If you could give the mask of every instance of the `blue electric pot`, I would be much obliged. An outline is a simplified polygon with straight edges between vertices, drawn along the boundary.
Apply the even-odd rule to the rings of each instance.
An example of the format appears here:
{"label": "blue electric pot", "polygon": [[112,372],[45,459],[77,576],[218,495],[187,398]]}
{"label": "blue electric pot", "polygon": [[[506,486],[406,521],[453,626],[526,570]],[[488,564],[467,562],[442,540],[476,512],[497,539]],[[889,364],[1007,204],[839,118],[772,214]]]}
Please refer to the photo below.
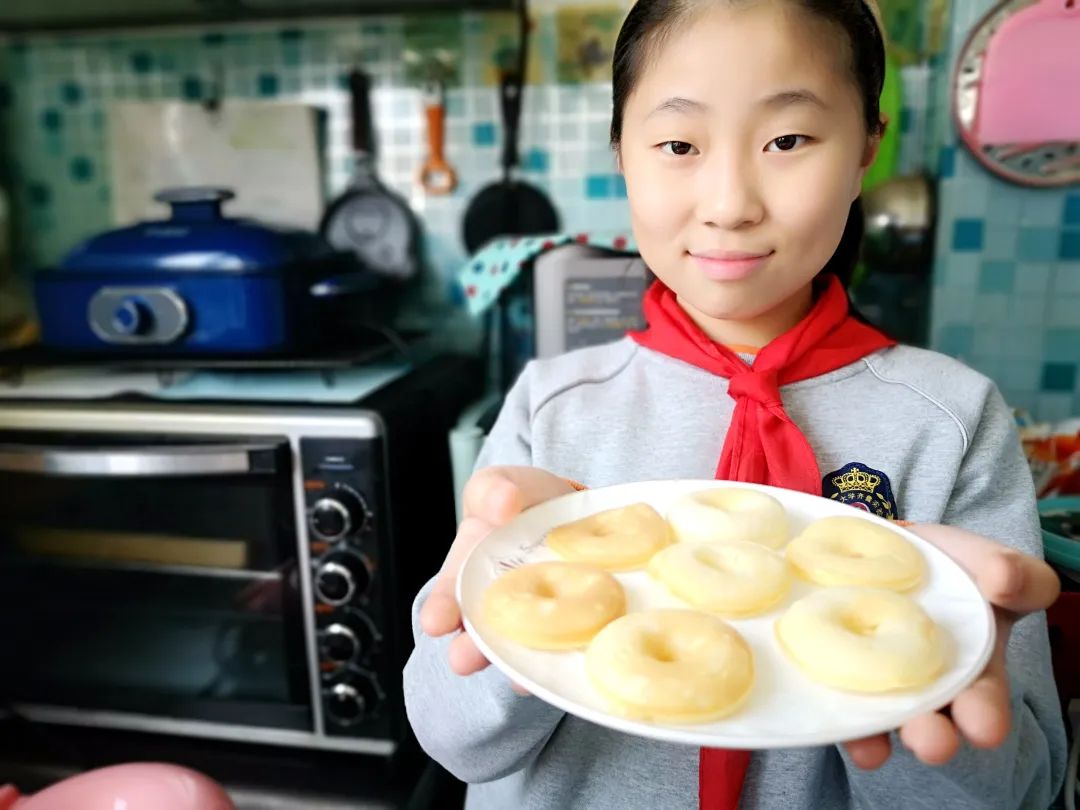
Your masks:
{"label": "blue electric pot", "polygon": [[226,189],[187,188],[163,191],[155,198],[172,206],[169,220],[146,222],[93,237],[73,251],[56,268],[39,271],[33,279],[44,344],[58,349],[85,353],[187,355],[240,355],[296,352],[322,342],[325,319],[319,316],[323,299],[376,287],[375,274],[356,271],[348,256],[335,251],[314,233],[284,230],[224,216],[221,205],[234,195]]}

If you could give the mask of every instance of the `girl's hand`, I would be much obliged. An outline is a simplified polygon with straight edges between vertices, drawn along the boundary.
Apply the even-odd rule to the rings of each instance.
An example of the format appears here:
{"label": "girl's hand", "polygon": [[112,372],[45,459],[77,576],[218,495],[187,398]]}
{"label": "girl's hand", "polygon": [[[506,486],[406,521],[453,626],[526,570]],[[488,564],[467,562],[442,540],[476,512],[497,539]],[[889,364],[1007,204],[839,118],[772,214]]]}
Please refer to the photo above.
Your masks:
{"label": "girl's hand", "polygon": [[[972,575],[986,599],[993,605],[996,622],[995,648],[987,668],[973,684],[957,696],[947,709],[922,715],[907,722],[899,731],[900,740],[920,760],[929,765],[943,764],[953,757],[959,747],[962,735],[972,745],[979,748],[995,748],[1005,741],[1011,726],[1010,696],[1006,666],[1006,650],[1012,625],[1026,614],[1048,608],[1056,599],[1060,590],[1059,578],[1046,563],[1034,557],[1012,550],[984,537],[958,529],[939,525],[910,527],[917,534],[947,553]],[[856,765],[868,769],[880,767],[890,756],[889,736],[883,734],[845,743],[845,747]]]}
{"label": "girl's hand", "polygon": [[[463,495],[463,519],[431,593],[421,608],[419,618],[422,631],[433,638],[462,630],[461,612],[455,596],[456,579],[461,566],[471,550],[493,529],[506,523],[526,509],[541,502],[575,491],[569,482],[546,471],[529,467],[492,467],[479,470],[467,483]],[[451,641],[448,653],[451,670],[460,675],[470,675],[487,667],[489,663],[466,632],[462,632]]]}

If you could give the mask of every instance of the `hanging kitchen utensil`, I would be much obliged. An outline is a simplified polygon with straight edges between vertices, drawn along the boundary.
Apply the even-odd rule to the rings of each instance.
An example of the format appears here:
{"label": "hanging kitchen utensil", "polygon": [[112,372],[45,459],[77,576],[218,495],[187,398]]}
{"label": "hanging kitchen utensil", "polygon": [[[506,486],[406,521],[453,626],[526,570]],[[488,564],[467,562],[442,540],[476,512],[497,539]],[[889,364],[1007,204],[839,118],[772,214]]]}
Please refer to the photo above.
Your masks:
{"label": "hanging kitchen utensil", "polygon": [[335,249],[352,252],[366,268],[381,275],[400,281],[411,279],[419,270],[419,228],[412,211],[404,200],[386,188],[377,177],[375,165],[373,123],[370,106],[369,77],[357,69],[349,74],[351,101],[353,146],[356,162],[355,175],[349,188],[330,205],[322,220],[321,233]]}
{"label": "hanging kitchen utensil", "polygon": [[423,92],[428,139],[428,156],[419,173],[419,183],[429,195],[448,195],[457,187],[457,176],[455,171],[445,158],[445,87],[441,81],[432,81],[425,84]]}
{"label": "hanging kitchen utensil", "polygon": [[1000,176],[1024,185],[1051,186],[1080,182],[1080,85],[1076,78],[1080,73],[1080,0],[1007,0],[987,14],[973,29],[960,54],[953,83],[953,115],[962,140],[982,164]]}
{"label": "hanging kitchen utensil", "polygon": [[504,132],[504,141],[501,165],[503,173],[501,180],[482,189],[471,202],[465,216],[463,232],[465,245],[471,254],[496,237],[555,233],[559,228],[559,218],[549,198],[540,190],[516,177],[515,170],[519,162],[518,145],[523,86],[527,65],[529,19],[525,0],[519,3],[520,45],[517,69],[503,72],[500,83],[500,107]]}
{"label": "hanging kitchen utensil", "polygon": [[514,176],[518,163],[518,151],[517,146],[521,99],[520,74],[513,73],[505,75],[500,85],[500,93],[505,139],[502,163],[503,175],[501,180],[489,185],[480,191],[470,204],[465,216],[463,241],[472,254],[496,237],[553,233],[559,230],[559,217],[548,197],[541,190]]}

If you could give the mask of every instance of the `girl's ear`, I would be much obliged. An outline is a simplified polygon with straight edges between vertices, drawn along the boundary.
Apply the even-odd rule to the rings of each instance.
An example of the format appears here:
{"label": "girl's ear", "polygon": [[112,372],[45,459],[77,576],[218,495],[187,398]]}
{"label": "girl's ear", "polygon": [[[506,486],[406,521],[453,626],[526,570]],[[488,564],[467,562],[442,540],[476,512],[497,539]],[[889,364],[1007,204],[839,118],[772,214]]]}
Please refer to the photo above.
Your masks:
{"label": "girl's ear", "polygon": [[877,132],[870,135],[867,139],[867,143],[860,166],[865,172],[873,164],[877,157],[883,139],[890,121],[887,115],[881,113],[880,120],[880,126]]}
{"label": "girl's ear", "polygon": [[887,116],[881,115],[881,126],[878,132],[867,136],[866,145],[861,160],[856,182],[853,191],[852,202],[861,194],[864,176],[877,158],[888,121]]}

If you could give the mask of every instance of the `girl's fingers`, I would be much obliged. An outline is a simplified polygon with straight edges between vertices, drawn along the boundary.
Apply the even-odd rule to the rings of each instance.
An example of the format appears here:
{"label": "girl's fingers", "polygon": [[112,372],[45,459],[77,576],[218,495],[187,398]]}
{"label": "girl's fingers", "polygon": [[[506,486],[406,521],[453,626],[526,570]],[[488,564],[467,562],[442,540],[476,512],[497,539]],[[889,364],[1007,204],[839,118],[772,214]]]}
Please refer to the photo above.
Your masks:
{"label": "girl's fingers", "polygon": [[1006,652],[1012,621],[1000,615],[997,621],[997,635],[994,652],[987,667],[977,680],[954,700],[951,709],[952,720],[963,735],[972,745],[982,748],[993,748],[1003,743],[1011,728],[1011,708],[1008,676],[1006,668]]}
{"label": "girl's fingers", "polygon": [[960,744],[960,736],[952,720],[937,711],[917,716],[903,725],[899,732],[900,740],[919,760],[928,765],[940,765],[950,760],[956,753]]}
{"label": "girl's fingers", "polygon": [[461,616],[455,593],[457,573],[462,563],[472,548],[490,532],[492,527],[487,523],[476,518],[466,518],[462,522],[440,573],[428,598],[421,607],[419,618],[421,628],[426,635],[434,637],[441,636],[461,628]]}
{"label": "girl's fingers", "polygon": [[888,736],[884,734],[874,736],[842,743],[852,760],[858,767],[869,770],[876,769],[885,763],[891,752],[891,748]]}
{"label": "girl's fingers", "polygon": [[448,652],[448,657],[451,668],[456,674],[463,676],[471,675],[489,666],[489,662],[480,651],[467,633],[462,632],[451,641]]}
{"label": "girl's fingers", "polygon": [[466,515],[477,517],[493,526],[503,525],[531,506],[574,491],[569,482],[547,471],[537,468],[508,466],[480,469],[469,481],[463,494],[464,510]]}
{"label": "girl's fingers", "polygon": [[1055,601],[1060,591],[1060,581],[1051,567],[1041,560],[1009,548],[997,542],[961,529],[939,525],[922,524],[910,527],[911,531],[935,545],[955,560],[973,576],[985,598],[995,606],[1016,614],[1023,614],[1045,609]]}

